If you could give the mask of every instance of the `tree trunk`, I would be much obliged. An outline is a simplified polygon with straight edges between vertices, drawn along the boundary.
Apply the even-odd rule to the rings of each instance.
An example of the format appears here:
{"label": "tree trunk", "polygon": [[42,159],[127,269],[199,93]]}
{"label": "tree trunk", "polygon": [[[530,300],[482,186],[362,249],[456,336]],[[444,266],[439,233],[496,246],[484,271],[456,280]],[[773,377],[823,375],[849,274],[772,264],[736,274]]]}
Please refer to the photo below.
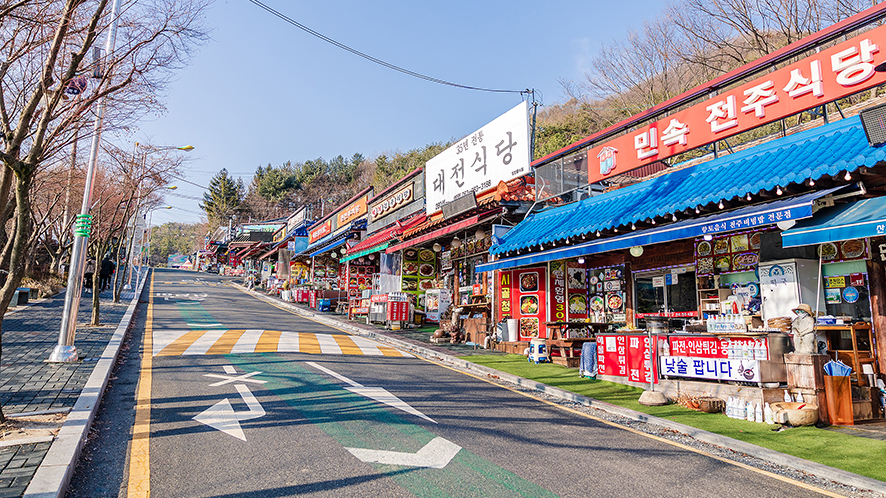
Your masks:
{"label": "tree trunk", "polygon": [[[17,176],[15,187],[16,209],[15,215],[16,223],[12,247],[9,256],[9,272],[6,281],[0,291],[0,338],[2,338],[2,327],[3,317],[24,275],[24,268],[23,261],[27,253],[30,229],[30,206],[29,191],[31,178],[28,172]],[[0,405],[0,423],[5,422],[6,418]],[[2,340],[0,340],[0,354],[2,354]]]}

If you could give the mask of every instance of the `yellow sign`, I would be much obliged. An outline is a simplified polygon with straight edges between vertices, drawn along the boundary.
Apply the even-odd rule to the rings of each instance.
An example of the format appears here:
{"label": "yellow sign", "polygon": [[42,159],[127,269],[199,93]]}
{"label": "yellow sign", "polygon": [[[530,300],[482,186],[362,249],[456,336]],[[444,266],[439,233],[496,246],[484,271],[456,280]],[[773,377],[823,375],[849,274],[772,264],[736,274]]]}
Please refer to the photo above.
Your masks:
{"label": "yellow sign", "polygon": [[845,276],[837,276],[833,277],[826,277],[825,288],[841,288],[846,286]]}

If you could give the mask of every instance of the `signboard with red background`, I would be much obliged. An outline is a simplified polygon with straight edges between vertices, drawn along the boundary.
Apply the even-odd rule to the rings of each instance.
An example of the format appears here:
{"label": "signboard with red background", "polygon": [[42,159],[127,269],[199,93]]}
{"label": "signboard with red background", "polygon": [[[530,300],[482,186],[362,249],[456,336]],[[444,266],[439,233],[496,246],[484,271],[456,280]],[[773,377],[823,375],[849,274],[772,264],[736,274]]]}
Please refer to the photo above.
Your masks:
{"label": "signboard with red background", "polygon": [[546,326],[547,314],[546,271],[545,267],[541,267],[499,272],[499,318],[507,316],[511,318],[520,320],[519,335],[519,340],[526,341],[536,337],[547,338]]}
{"label": "signboard with red background", "polygon": [[652,382],[658,383],[656,363],[657,358],[651,345],[655,338],[651,339],[646,335],[634,334],[630,335],[619,334],[615,335],[598,335],[597,339],[598,369],[598,374],[626,378],[629,382],[646,383]]}
{"label": "signboard with red background", "polygon": [[320,224],[309,231],[308,239],[309,243],[313,243],[332,233],[332,219],[327,219],[326,221]]}
{"label": "signboard with red background", "polygon": [[874,67],[886,59],[886,26],[882,26],[737,87],[624,135],[588,148],[589,183],[594,183],[615,175],[692,150],[837,99],[886,83],[886,72],[875,72]]}

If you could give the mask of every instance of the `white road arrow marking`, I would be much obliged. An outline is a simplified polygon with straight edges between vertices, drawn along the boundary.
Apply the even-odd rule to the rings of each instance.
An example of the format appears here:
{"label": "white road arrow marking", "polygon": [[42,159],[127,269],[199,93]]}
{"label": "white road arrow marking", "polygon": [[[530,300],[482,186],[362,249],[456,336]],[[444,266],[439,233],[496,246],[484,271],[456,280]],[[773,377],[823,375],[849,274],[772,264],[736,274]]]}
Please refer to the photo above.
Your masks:
{"label": "white road arrow marking", "polygon": [[266,412],[247,386],[242,384],[234,385],[248,408],[247,412],[235,412],[229,400],[226,398],[192,418],[192,419],[246,442],[245,435],[240,425],[240,421],[250,420],[264,416]]}
{"label": "white road arrow marking", "polygon": [[209,385],[211,387],[215,387],[234,382],[249,382],[263,384],[267,382],[267,381],[255,379],[250,379],[250,377],[263,373],[260,371],[256,371],[238,376],[234,376],[217,374],[204,374],[204,376],[213,378],[226,379]]}
{"label": "white road arrow marking", "polygon": [[416,453],[411,453],[355,448],[345,448],[363,462],[442,469],[450,462],[461,449],[461,447],[441,437],[436,437]]}
{"label": "white road arrow marking", "polygon": [[312,362],[306,362],[306,364],[340,380],[352,386],[345,388],[354,393],[393,407],[405,412],[425,419],[433,423],[438,423],[425,415],[383,388],[379,387],[366,387],[348,378],[329,369]]}

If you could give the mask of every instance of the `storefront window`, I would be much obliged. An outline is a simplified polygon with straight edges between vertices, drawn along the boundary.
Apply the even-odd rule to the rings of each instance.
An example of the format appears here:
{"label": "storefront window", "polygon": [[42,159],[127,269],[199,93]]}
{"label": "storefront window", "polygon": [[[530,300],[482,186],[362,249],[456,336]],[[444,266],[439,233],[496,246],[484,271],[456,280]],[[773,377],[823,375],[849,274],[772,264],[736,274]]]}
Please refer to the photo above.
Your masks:
{"label": "storefront window", "polygon": [[679,320],[697,317],[698,306],[695,277],[695,272],[689,267],[677,269],[663,269],[634,274],[635,301],[636,317],[642,321],[646,316],[664,316]]}

